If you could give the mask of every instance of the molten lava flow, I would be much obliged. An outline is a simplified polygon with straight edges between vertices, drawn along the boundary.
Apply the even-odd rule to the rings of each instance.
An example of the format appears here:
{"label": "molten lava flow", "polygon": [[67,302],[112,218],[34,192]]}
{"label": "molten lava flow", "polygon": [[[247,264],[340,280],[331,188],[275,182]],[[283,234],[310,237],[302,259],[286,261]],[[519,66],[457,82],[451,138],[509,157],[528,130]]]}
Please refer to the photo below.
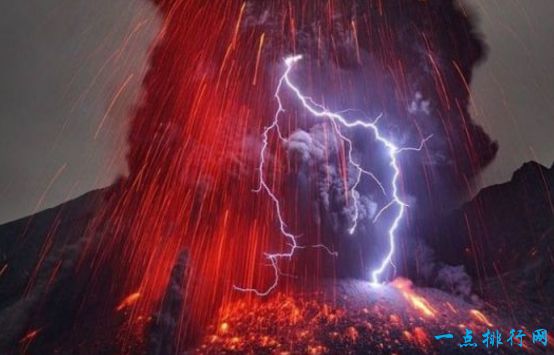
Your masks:
{"label": "molten lava flow", "polygon": [[423,328],[419,327],[415,327],[413,332],[415,339],[416,343],[421,347],[424,348],[430,345],[431,343],[429,336],[425,330]]}
{"label": "molten lava flow", "polygon": [[478,310],[474,309],[473,309],[471,310],[470,311],[470,315],[475,319],[479,321],[483,324],[484,324],[488,327],[493,327],[493,325],[483,313]]}
{"label": "molten lava flow", "polygon": [[398,289],[406,300],[410,303],[411,306],[422,314],[426,317],[434,318],[436,315],[436,311],[429,303],[426,299],[421,296],[417,295],[413,290],[411,281],[401,278],[396,278],[390,285]]}

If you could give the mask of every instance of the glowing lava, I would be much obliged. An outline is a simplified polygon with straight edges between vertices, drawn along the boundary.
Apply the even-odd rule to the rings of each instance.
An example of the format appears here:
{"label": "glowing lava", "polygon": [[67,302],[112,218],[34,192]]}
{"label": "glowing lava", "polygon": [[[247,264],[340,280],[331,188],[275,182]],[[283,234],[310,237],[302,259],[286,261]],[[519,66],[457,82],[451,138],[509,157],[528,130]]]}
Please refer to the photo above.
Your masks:
{"label": "glowing lava", "polygon": [[[274,354],[321,353],[392,353],[405,354],[458,353],[465,329],[469,328],[474,331],[475,340],[490,327],[486,324],[473,321],[476,314],[472,305],[449,294],[438,290],[412,288],[411,281],[404,279],[396,279],[388,285],[379,288],[371,287],[367,282],[354,280],[324,283],[311,290],[307,290],[302,286],[293,293],[277,290],[265,299],[255,298],[250,301],[243,299],[225,305],[194,353],[270,353]],[[495,323],[494,327],[507,334],[512,327],[512,319],[499,319],[492,313],[489,323]],[[434,335],[452,331],[453,338],[449,341],[435,341]],[[451,303],[452,309],[446,305]]]}
{"label": "glowing lava", "polygon": [[493,327],[493,325],[483,313],[478,310],[474,309],[473,309],[471,310],[470,311],[470,315],[475,319],[488,326],[489,327]]}
{"label": "glowing lava", "polygon": [[394,287],[398,289],[406,300],[410,303],[413,308],[417,310],[423,315],[427,317],[434,318],[436,315],[436,311],[430,304],[426,299],[416,294],[412,289],[412,284],[408,279],[397,278],[390,284]]}

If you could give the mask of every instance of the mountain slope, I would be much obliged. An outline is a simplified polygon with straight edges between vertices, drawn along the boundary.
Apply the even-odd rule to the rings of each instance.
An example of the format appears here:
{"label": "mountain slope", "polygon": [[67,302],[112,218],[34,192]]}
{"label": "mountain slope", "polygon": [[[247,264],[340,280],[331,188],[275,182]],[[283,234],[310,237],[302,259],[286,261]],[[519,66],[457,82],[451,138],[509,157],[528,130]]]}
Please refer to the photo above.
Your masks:
{"label": "mountain slope", "polygon": [[492,281],[501,283],[505,290],[526,292],[539,303],[547,302],[553,304],[554,292],[543,292],[546,288],[554,291],[554,165],[548,168],[534,162],[528,162],[516,171],[509,182],[484,188],[470,201],[454,212],[440,218],[427,229],[427,234],[424,238],[446,264],[457,265],[462,264],[473,278],[478,281],[482,292],[485,285]]}

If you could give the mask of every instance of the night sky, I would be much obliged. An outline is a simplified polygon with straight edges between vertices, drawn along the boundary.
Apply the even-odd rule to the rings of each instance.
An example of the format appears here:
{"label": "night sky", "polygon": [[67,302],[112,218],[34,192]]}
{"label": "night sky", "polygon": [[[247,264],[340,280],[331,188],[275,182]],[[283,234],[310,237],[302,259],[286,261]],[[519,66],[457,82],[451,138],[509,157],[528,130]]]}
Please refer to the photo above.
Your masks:
{"label": "night sky", "polygon": [[0,224],[58,204],[98,187],[110,185],[118,174],[125,173],[126,123],[146,69],[148,51],[158,28],[158,19],[154,7],[147,0],[101,0],[92,2],[81,0],[25,0],[0,3],[0,41],[2,48],[0,77]]}
{"label": "night sky", "polygon": [[472,85],[472,92],[474,103],[472,114],[474,120],[482,125],[492,138],[499,142],[499,150],[495,160],[482,175],[483,185],[488,185],[509,180],[513,172],[525,161],[534,160],[548,166],[554,162],[554,75],[551,66],[554,61],[554,42],[552,38],[554,31],[554,2],[547,0],[520,1],[516,0],[470,0],[466,1],[477,15],[478,23],[489,49],[487,59],[475,69]]}
{"label": "night sky", "polygon": [[[92,2],[81,0],[23,0],[0,3],[0,43],[2,47],[0,93],[0,223],[21,217],[80,195],[92,189],[109,185],[119,174],[125,174],[126,120],[137,97],[146,67],[148,51],[160,25],[154,8],[145,0],[104,0]],[[488,47],[488,56],[475,71],[472,86],[474,120],[482,125],[489,135],[500,143],[497,158],[482,174],[482,186],[508,180],[515,169],[527,160],[536,160],[550,167],[554,158],[554,74],[548,65],[554,62],[554,21],[554,3],[550,0],[517,1],[513,0],[467,0],[465,7],[475,15]]]}

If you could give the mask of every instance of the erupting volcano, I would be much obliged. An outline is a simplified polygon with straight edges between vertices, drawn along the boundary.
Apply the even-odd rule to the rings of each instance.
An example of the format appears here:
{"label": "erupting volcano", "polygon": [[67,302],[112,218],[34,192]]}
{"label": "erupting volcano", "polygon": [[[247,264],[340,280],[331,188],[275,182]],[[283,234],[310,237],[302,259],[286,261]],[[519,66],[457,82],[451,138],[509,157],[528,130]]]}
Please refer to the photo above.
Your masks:
{"label": "erupting volcano", "polygon": [[[80,353],[181,354],[187,351],[202,353],[441,353],[461,350],[465,329],[472,329],[476,341],[490,328],[508,334],[511,329],[552,329],[552,287],[554,208],[548,209],[554,190],[554,169],[533,166],[502,188],[501,197],[514,192],[514,207],[497,219],[486,190],[467,205],[477,175],[494,159],[498,146],[468,115],[472,69],[484,56],[484,46],[465,7],[452,0],[244,1],[156,0],[163,26],[152,50],[141,100],[132,114],[128,136],[129,175],[107,189],[48,212],[41,217],[5,227],[28,236],[24,241],[34,253],[19,263],[15,238],[0,245],[16,268],[0,269],[0,281],[19,285],[8,291],[5,283],[1,289],[7,300],[4,309],[21,309],[22,325],[0,341],[0,345],[33,353]],[[521,251],[508,248],[519,235],[498,233],[489,239],[487,231],[514,224],[520,206],[528,206],[539,222],[536,229],[513,228],[530,235]],[[524,351],[541,351],[546,347],[526,340]],[[520,275],[536,271],[534,283]],[[516,289],[530,298],[511,298]],[[527,192],[526,186],[541,186],[540,191]],[[517,346],[501,351],[521,351]]]}

